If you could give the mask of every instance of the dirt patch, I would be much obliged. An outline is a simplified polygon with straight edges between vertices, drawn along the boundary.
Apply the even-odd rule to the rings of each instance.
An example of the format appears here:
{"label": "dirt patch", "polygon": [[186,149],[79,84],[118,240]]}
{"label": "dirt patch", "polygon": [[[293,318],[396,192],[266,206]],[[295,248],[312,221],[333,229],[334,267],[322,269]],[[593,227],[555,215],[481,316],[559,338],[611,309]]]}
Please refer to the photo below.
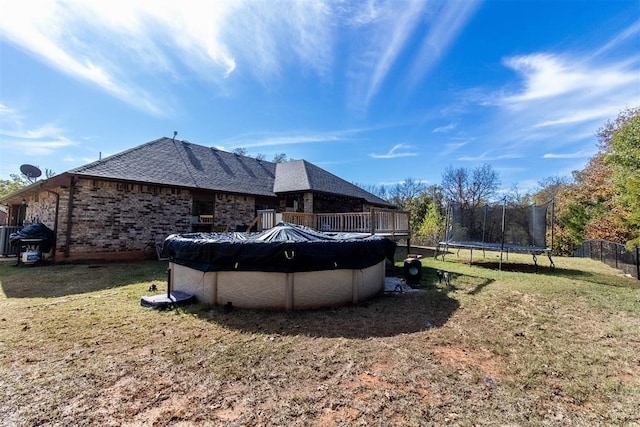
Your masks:
{"label": "dirt patch", "polygon": [[473,369],[477,369],[481,371],[483,375],[487,375],[495,379],[500,379],[504,378],[504,362],[500,358],[489,351],[485,350],[473,350],[465,348],[449,347],[437,347],[432,350],[440,359],[443,363],[448,365],[453,368],[469,370]]}

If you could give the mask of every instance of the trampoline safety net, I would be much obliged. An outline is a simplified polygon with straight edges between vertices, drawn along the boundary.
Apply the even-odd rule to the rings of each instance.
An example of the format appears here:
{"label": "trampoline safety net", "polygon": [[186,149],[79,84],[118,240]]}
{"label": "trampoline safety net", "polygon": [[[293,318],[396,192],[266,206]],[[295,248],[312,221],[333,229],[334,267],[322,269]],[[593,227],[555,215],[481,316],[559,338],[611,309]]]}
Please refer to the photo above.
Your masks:
{"label": "trampoline safety net", "polygon": [[511,250],[546,249],[547,204],[539,206],[519,206],[487,205],[475,207],[464,207],[459,204],[453,204],[450,208],[445,240],[443,244],[490,248],[503,246]]}

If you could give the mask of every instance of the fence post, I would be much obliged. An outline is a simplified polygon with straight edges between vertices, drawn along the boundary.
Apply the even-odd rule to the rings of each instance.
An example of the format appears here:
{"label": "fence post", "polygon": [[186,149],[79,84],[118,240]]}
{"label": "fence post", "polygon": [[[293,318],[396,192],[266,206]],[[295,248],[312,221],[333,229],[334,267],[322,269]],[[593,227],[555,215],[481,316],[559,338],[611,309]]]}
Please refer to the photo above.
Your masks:
{"label": "fence post", "polygon": [[637,277],[639,281],[640,279],[640,246],[638,245],[636,245],[636,263]]}
{"label": "fence post", "polygon": [[600,240],[600,262],[603,262],[603,240]]}

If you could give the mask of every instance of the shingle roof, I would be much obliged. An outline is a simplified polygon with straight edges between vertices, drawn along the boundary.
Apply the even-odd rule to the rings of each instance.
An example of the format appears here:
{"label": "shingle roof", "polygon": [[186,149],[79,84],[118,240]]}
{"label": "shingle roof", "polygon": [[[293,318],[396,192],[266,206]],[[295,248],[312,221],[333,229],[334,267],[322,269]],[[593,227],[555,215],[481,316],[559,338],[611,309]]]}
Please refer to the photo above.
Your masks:
{"label": "shingle roof", "polygon": [[276,169],[276,176],[274,186],[274,192],[278,193],[304,191],[313,191],[331,194],[342,195],[362,199],[369,203],[380,205],[384,205],[391,206],[388,202],[364,190],[359,187],[344,180],[304,160],[296,160],[277,164]]}
{"label": "shingle roof", "polygon": [[168,185],[255,195],[274,196],[273,185],[275,174],[275,164],[273,163],[235,154],[212,148],[168,138],[161,138],[120,153],[69,171],[71,174]]}
{"label": "shingle roof", "polygon": [[278,164],[199,145],[164,137],[114,155],[68,171],[67,173],[89,177],[96,177],[202,189],[254,195],[274,196],[278,193],[297,191],[312,191],[360,198],[372,204],[390,206],[388,202],[304,160],[291,161]]}

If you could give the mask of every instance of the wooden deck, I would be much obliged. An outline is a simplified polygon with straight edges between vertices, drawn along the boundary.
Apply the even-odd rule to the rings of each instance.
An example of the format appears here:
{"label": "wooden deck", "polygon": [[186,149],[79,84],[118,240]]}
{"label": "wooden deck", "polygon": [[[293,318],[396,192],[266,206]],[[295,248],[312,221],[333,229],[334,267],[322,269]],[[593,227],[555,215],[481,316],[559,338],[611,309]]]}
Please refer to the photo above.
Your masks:
{"label": "wooden deck", "polygon": [[286,212],[279,214],[272,210],[260,210],[255,222],[258,226],[259,231],[273,227],[281,217],[281,221],[308,227],[325,232],[348,232],[372,234],[400,238],[409,236],[409,213],[405,211],[400,211],[388,209],[372,209],[368,212],[332,213],[308,213]]}

